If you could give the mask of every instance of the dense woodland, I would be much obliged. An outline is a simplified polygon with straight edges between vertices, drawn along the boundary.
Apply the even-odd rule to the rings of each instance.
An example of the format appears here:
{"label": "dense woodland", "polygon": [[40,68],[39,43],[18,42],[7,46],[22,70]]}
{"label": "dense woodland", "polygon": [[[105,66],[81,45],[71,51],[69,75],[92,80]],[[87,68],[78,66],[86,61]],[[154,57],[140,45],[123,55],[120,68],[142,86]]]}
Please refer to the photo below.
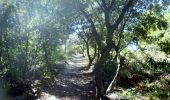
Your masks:
{"label": "dense woodland", "polygon": [[[91,91],[95,94],[92,99],[91,97],[82,99],[83,100],[114,100],[118,99],[137,100],[170,100],[170,15],[170,0],[0,0],[0,100],[37,100],[42,97],[42,92],[48,91],[47,87],[54,90],[58,90],[59,93],[65,90],[53,88],[57,83],[56,78],[62,78],[58,76],[66,66],[68,67],[73,56],[81,55],[87,65],[76,65],[80,58],[81,57],[74,58],[73,66],[82,66],[81,70],[85,71],[92,70],[90,74],[93,79],[89,83],[97,90]],[[67,94],[71,94],[71,88]],[[75,100],[73,99],[61,99],[64,100]],[[59,100],[57,99],[48,99],[51,100]],[[81,88],[79,92],[81,93]]]}

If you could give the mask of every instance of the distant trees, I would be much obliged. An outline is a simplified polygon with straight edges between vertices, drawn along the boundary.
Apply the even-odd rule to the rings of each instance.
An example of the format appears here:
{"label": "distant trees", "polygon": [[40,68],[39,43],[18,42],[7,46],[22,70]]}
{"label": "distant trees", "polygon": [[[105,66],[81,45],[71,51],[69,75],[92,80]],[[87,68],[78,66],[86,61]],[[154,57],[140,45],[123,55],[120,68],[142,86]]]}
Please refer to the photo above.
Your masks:
{"label": "distant trees", "polygon": [[[89,61],[88,60],[88,64],[87,67],[90,68],[90,67],[97,56],[98,51],[97,53],[98,47],[97,49],[97,44],[96,44],[91,32],[89,31],[85,31],[87,30],[80,29],[79,33],[78,31],[78,37],[79,35],[80,39],[82,39],[85,44],[86,49],[86,53]],[[91,54],[91,49],[90,48],[94,49],[93,50],[93,54]]]}

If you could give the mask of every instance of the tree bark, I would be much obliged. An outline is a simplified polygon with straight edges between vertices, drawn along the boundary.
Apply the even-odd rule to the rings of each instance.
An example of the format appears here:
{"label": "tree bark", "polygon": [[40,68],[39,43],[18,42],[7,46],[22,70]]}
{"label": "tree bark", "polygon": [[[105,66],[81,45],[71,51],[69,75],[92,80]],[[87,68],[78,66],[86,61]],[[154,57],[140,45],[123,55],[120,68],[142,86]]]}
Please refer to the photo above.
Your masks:
{"label": "tree bark", "polygon": [[104,63],[99,61],[100,62],[96,63],[95,68],[95,76],[96,88],[97,86],[96,90],[96,94],[97,100],[99,100],[101,97],[102,99],[102,97],[105,93],[104,85],[101,77],[102,75],[102,67]]}
{"label": "tree bark", "polygon": [[105,91],[104,85],[102,77],[103,73],[103,69],[105,62],[106,61],[108,56],[109,56],[109,52],[101,51],[101,56],[98,62],[96,63],[94,68],[95,78],[97,89],[96,93],[97,95],[96,94],[97,100],[103,99],[102,98],[104,97]]}
{"label": "tree bark", "polygon": [[93,62],[96,57],[97,53],[97,45],[95,43],[94,52],[94,53],[92,57],[91,57],[89,49],[89,44],[87,40],[86,44],[87,50],[87,54],[89,61],[88,66],[86,67],[90,68],[90,66],[91,66]]}
{"label": "tree bark", "polygon": [[91,66],[92,60],[91,56],[90,55],[89,46],[89,42],[87,41],[85,41],[86,45],[87,52],[88,60],[89,60],[88,67]]}
{"label": "tree bark", "polygon": [[67,41],[65,39],[65,43],[64,46],[65,44],[64,50],[65,48],[65,53],[67,56]]}
{"label": "tree bark", "polygon": [[96,57],[97,55],[97,45],[95,44],[93,57],[92,56],[93,61]]}

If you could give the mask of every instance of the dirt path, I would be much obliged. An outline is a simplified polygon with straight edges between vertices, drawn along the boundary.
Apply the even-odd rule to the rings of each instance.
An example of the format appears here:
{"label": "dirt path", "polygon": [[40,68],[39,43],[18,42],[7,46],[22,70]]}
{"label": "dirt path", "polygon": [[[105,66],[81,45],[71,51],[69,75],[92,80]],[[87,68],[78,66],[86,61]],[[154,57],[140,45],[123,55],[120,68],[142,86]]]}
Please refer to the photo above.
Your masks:
{"label": "dirt path", "polygon": [[85,62],[85,58],[82,57],[82,55],[74,55],[74,56],[69,57],[70,61],[66,67],[63,70],[55,79],[55,81],[52,87],[47,90],[49,91],[44,92],[42,98],[39,100],[94,100],[95,98],[95,88],[93,80],[93,75],[89,72],[82,70],[83,66],[84,66],[88,63]]}

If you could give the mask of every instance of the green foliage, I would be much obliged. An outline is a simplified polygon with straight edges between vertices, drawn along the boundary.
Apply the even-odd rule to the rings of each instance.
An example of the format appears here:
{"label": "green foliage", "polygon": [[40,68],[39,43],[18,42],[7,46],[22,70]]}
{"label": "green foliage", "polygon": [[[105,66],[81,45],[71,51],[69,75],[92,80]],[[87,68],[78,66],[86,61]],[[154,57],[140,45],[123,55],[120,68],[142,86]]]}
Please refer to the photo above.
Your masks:
{"label": "green foliage", "polygon": [[129,89],[125,89],[118,93],[122,98],[129,99],[133,100],[139,98],[137,99],[141,98],[147,100],[156,100],[169,99],[168,97],[170,96],[169,87],[166,86],[168,86],[167,83],[168,85],[167,81],[169,77],[170,79],[169,75],[165,75],[164,77],[160,77],[162,78],[151,83],[146,82],[144,83],[143,81],[143,84],[140,84],[134,88]]}
{"label": "green foliage", "polygon": [[68,50],[68,55],[71,55],[76,54],[82,52],[81,48],[77,45],[76,46],[73,42],[73,44],[69,45]]}
{"label": "green foliage", "polygon": [[114,75],[115,75],[117,67],[117,65],[115,59],[113,57],[115,56],[111,55],[110,56],[106,63],[105,64],[104,71],[106,76],[104,77],[107,77],[108,81],[111,81],[112,80]]}
{"label": "green foliage", "polygon": [[[121,69],[120,74],[127,79],[134,74],[143,75],[147,72],[152,76],[157,78],[156,73],[169,73],[170,62],[167,58],[170,53],[170,42],[169,31],[167,31],[170,27],[168,27],[170,15],[167,10],[165,10],[169,1],[165,0],[160,1],[158,0],[151,1],[141,0],[134,2],[134,7],[127,10],[124,16],[121,16],[122,7],[126,4],[123,0],[117,0],[109,12],[103,10],[102,4],[105,1],[107,10],[112,0],[95,0],[74,0],[70,2],[70,0],[38,0],[34,1],[30,0],[0,0],[0,70],[1,80],[5,80],[6,84],[11,92],[16,89],[20,89],[21,92],[31,91],[33,87],[30,86],[30,80],[34,81],[36,78],[32,79],[29,75],[37,71],[41,73],[39,79],[43,78],[47,81],[51,81],[53,76],[57,75],[59,67],[56,67],[56,63],[65,60],[69,54],[70,55],[80,53],[84,53],[84,48],[82,49],[84,43],[78,39],[79,45],[76,41],[77,37],[75,37],[71,40],[68,34],[80,31],[81,35],[84,39],[88,41],[90,46],[90,53],[94,53],[94,49],[96,44],[96,40],[93,29],[95,28],[99,37],[99,40],[104,50],[111,54],[105,58],[103,69],[106,74],[102,76],[107,80],[111,81],[115,73],[118,63],[116,53],[120,53],[120,55],[125,57],[125,63]],[[151,83],[150,91],[144,91],[144,93],[140,93],[138,92],[143,91],[140,86],[127,90],[123,90],[122,96],[128,99],[134,99],[138,96],[145,96],[151,99],[162,99],[169,95],[169,91],[163,88],[169,84],[167,78],[156,80],[159,82],[148,83],[143,82],[145,86]],[[166,57],[163,61],[150,54],[152,52],[157,51],[164,52]],[[133,51],[127,47],[133,46],[140,50]],[[111,42],[109,45],[106,40],[111,37]],[[121,23],[117,26],[113,24],[114,22]],[[81,9],[86,13],[83,17]],[[115,45],[110,49],[112,41]],[[116,22],[116,19],[120,19],[123,18],[122,20]],[[149,77],[144,77],[148,80],[152,80]],[[99,56],[103,53],[101,48]],[[110,25],[105,25],[107,20]],[[110,30],[114,30],[113,31],[111,36]],[[92,26],[92,21],[95,25]],[[28,88],[24,88],[25,85]],[[108,16],[103,16],[108,14]],[[97,47],[99,47],[99,43]]]}
{"label": "green foliage", "polygon": [[[39,73],[51,73],[49,70],[40,70],[43,69],[47,69],[57,62],[65,59],[65,55],[61,46],[63,45],[63,41],[66,41],[68,37],[62,35],[69,34],[70,31],[64,26],[62,21],[56,18],[56,16],[49,13],[56,8],[48,8],[48,12],[47,12],[43,3],[48,3],[43,1],[38,2],[26,1],[20,0],[14,3],[13,0],[9,0],[6,4],[4,1],[0,7],[0,53],[0,68],[1,80],[5,80],[6,83],[2,83],[3,88],[9,88],[9,92],[15,92],[14,90],[20,91],[20,93],[11,96],[24,95],[30,95],[29,90],[32,96],[35,96],[33,92],[32,93],[32,88],[39,88],[39,86],[32,87],[31,84],[36,78],[31,79],[38,76],[31,75],[34,73],[38,73],[37,70],[43,71]],[[38,78],[50,76],[47,74],[42,74],[43,75]],[[53,2],[49,2],[49,6],[53,6]],[[16,90],[21,88],[24,90]],[[28,85],[28,88],[23,87]],[[13,87],[14,84],[17,87]],[[58,15],[57,17],[62,17]],[[4,86],[7,85],[7,87]]]}
{"label": "green foliage", "polygon": [[154,67],[154,71],[158,71],[157,70],[162,72],[166,72],[169,73],[170,72],[169,67],[170,67],[169,62],[164,59],[163,61],[156,61],[152,58],[149,58],[149,59],[148,63],[152,64],[150,65],[153,69]]}
{"label": "green foliage", "polygon": [[134,89],[126,89],[128,90],[123,90],[121,94],[119,94],[123,97],[122,98],[130,99],[132,100],[136,99],[137,95],[135,90],[134,92]]}
{"label": "green foliage", "polygon": [[170,41],[167,40],[167,41],[160,42],[158,45],[160,46],[161,50],[168,54],[170,54]]}
{"label": "green foliage", "polygon": [[134,28],[134,33],[139,37],[143,37],[145,40],[148,36],[148,34],[151,34],[151,31],[154,31],[158,29],[160,30],[169,28],[168,27],[168,25],[167,21],[162,17],[164,16],[158,16],[153,13],[147,13],[145,14],[144,14],[138,18],[139,21],[140,22],[136,24]]}
{"label": "green foliage", "polygon": [[66,55],[64,51],[61,47],[62,46],[57,46],[55,51],[52,52],[52,54],[51,58],[52,62],[64,60],[66,59]]}

